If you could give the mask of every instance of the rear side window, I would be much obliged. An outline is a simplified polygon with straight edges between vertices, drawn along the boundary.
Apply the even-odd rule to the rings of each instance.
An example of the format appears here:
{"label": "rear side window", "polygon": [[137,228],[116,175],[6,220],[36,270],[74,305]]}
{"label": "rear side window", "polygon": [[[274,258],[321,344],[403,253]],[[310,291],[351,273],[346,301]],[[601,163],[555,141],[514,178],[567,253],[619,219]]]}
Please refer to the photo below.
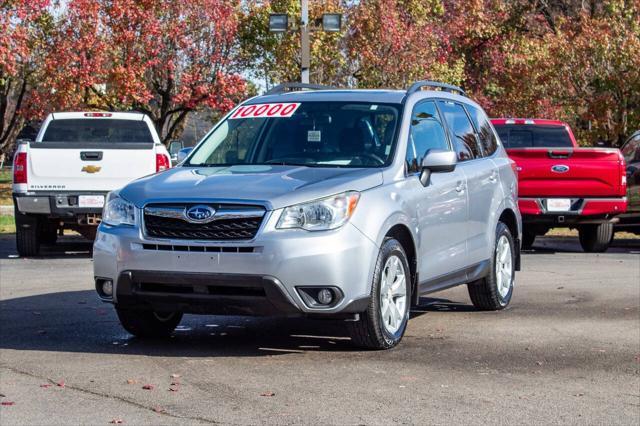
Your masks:
{"label": "rear side window", "polygon": [[93,143],[153,143],[153,139],[146,122],[142,121],[111,119],[57,119],[49,122],[42,139],[43,142]]}
{"label": "rear side window", "polygon": [[448,125],[453,139],[454,146],[459,162],[466,161],[481,157],[474,129],[462,105],[454,102],[446,101],[438,101],[441,110]]}
{"label": "rear side window", "polygon": [[449,144],[447,141],[446,134],[434,102],[429,101],[418,104],[414,109],[412,114],[409,140],[406,158],[408,173],[414,173],[420,171],[420,166],[426,152],[431,149],[450,150]]}
{"label": "rear side window", "polygon": [[468,111],[477,130],[479,137],[484,157],[485,156],[492,156],[498,148],[497,139],[489,120],[485,113],[481,110],[473,106],[467,105]]}
{"label": "rear side window", "polygon": [[505,148],[544,148],[573,147],[573,144],[566,129],[562,126],[521,125],[514,124],[496,125],[496,129]]}

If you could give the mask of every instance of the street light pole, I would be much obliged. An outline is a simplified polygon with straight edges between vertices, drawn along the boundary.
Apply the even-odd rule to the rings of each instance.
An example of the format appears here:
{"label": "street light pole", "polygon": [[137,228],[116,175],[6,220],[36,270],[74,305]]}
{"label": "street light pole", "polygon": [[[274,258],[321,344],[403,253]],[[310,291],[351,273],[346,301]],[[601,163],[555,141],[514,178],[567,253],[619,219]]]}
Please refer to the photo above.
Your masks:
{"label": "street light pole", "polygon": [[301,83],[309,84],[310,55],[309,25],[309,9],[308,0],[301,0]]}

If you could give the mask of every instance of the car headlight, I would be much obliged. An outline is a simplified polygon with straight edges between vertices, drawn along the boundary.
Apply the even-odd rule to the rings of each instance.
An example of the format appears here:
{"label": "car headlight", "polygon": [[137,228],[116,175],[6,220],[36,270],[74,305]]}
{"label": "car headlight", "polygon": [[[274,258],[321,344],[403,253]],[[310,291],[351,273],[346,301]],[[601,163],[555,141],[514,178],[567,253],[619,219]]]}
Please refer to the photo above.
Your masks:
{"label": "car headlight", "polygon": [[104,208],[103,213],[102,221],[107,224],[112,226],[125,225],[133,226],[136,222],[136,207],[131,203],[122,198],[116,193],[110,193],[107,198],[107,201]]}
{"label": "car headlight", "polygon": [[356,207],[360,196],[360,192],[351,191],[318,200],[288,207],[284,209],[277,224],[277,229],[285,229],[300,228],[311,231],[329,230],[338,228],[345,224],[351,217]]}

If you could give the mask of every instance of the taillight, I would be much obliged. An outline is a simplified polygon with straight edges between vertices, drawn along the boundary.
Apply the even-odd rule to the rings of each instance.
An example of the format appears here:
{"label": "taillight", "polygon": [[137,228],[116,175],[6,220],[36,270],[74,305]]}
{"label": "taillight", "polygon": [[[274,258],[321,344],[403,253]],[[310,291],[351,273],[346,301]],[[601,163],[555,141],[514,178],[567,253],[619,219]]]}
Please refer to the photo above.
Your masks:
{"label": "taillight", "polygon": [[619,168],[621,177],[620,194],[621,196],[625,196],[627,193],[627,187],[628,183],[627,181],[626,162],[621,152],[618,152],[619,156]]}
{"label": "taillight", "polygon": [[27,184],[27,152],[20,152],[15,155],[14,159],[13,170],[13,184]]}
{"label": "taillight", "polygon": [[156,172],[159,172],[164,171],[170,168],[171,167],[169,157],[163,154],[156,154]]}

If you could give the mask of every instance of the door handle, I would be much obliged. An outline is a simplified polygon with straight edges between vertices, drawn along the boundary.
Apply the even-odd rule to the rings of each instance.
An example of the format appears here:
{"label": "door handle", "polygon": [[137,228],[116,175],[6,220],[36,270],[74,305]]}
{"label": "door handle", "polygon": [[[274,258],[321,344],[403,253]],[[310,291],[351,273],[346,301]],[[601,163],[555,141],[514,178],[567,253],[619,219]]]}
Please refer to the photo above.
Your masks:
{"label": "door handle", "polygon": [[103,156],[103,152],[99,151],[85,151],[80,153],[81,160],[86,161],[101,161]]}

